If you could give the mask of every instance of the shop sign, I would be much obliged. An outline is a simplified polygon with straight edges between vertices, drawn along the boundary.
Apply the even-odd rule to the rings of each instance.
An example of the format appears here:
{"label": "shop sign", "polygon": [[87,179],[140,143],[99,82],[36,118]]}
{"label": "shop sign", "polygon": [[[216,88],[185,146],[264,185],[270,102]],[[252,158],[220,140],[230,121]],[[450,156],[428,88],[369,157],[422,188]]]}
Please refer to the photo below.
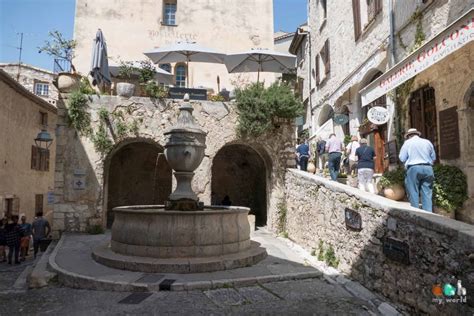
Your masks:
{"label": "shop sign", "polygon": [[455,159],[460,157],[460,141],[459,132],[458,117],[457,106],[455,106],[439,112],[440,134],[440,159]]}
{"label": "shop sign", "polygon": [[363,106],[375,100],[431,66],[457,50],[468,44],[474,40],[474,9],[472,9],[463,16],[457,20],[427,43],[371,83],[360,92]]}
{"label": "shop sign", "polygon": [[390,115],[387,109],[383,107],[377,106],[375,107],[370,108],[367,114],[367,119],[372,123],[378,125],[382,125],[388,122]]}
{"label": "shop sign", "polygon": [[349,116],[344,114],[335,114],[333,118],[333,120],[334,124],[339,125],[344,125],[348,123],[349,121]]}

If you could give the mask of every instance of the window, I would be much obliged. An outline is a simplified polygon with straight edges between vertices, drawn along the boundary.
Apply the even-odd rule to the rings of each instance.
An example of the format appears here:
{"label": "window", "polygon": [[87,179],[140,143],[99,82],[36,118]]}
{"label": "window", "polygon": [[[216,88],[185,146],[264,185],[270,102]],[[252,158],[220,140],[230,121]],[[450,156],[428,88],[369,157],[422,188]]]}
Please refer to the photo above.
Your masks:
{"label": "window", "polygon": [[186,87],[186,66],[182,64],[178,64],[175,68],[175,74],[176,82],[175,86],[178,87]]}
{"label": "window", "polygon": [[39,96],[48,96],[49,94],[49,84],[45,83],[36,82],[34,88],[35,94]]}
{"label": "window", "polygon": [[163,3],[163,24],[166,25],[176,25],[176,17],[177,5],[176,1],[169,1],[169,0]]}
{"label": "window", "polygon": [[44,201],[43,196],[42,194],[36,194],[35,197],[35,214],[37,214],[39,212],[43,212],[43,205]]}
{"label": "window", "polygon": [[171,73],[171,64],[167,63],[165,64],[160,64],[159,67],[160,68],[170,73]]}
{"label": "window", "polygon": [[40,116],[40,125],[45,126],[49,125],[48,124],[48,114],[44,112],[39,112]]}
{"label": "window", "polygon": [[315,66],[316,70],[316,86],[320,85],[325,79],[330,72],[330,57],[329,40],[326,40],[326,41],[319,55],[316,56]]}
{"label": "window", "polygon": [[31,163],[31,169],[41,171],[49,171],[49,165],[50,153],[48,149],[43,148],[35,146],[32,146]]}
{"label": "window", "polygon": [[382,12],[382,0],[352,0],[353,13],[354,21],[354,26],[355,40],[357,41],[361,34],[363,30],[367,28],[372,21],[376,19],[377,15]]}

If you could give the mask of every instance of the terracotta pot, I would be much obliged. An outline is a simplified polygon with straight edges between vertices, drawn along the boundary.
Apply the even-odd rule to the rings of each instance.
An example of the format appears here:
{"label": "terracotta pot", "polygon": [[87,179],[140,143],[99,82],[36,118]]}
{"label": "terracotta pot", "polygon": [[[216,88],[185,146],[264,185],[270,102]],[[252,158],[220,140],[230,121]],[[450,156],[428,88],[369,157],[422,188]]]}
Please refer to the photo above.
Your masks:
{"label": "terracotta pot", "polygon": [[59,73],[58,76],[57,82],[59,91],[65,93],[69,93],[79,88],[80,84],[80,78],[81,78],[78,74],[72,73]]}
{"label": "terracotta pot", "polygon": [[130,83],[123,82],[119,82],[116,86],[116,92],[118,96],[129,97],[133,96],[134,94],[135,89],[135,85]]}
{"label": "terracotta pot", "polygon": [[442,208],[437,206],[433,206],[433,210],[435,214],[438,214],[448,218],[455,219],[455,211],[448,211]]}
{"label": "terracotta pot", "polygon": [[307,172],[314,174],[316,170],[316,166],[313,164],[315,163],[309,162],[307,166]]}
{"label": "terracotta pot", "polygon": [[405,190],[403,186],[398,184],[395,184],[388,187],[384,188],[384,196],[387,198],[397,201],[402,200],[405,196]]}

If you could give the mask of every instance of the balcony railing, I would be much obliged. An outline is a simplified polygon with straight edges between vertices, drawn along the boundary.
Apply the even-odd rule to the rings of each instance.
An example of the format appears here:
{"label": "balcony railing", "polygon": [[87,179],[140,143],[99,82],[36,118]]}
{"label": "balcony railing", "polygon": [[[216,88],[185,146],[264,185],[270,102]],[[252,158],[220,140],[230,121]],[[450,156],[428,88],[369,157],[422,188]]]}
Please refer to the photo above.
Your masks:
{"label": "balcony railing", "polygon": [[71,63],[69,60],[65,59],[54,59],[54,67],[53,69],[54,73],[66,72],[70,72],[71,70]]}

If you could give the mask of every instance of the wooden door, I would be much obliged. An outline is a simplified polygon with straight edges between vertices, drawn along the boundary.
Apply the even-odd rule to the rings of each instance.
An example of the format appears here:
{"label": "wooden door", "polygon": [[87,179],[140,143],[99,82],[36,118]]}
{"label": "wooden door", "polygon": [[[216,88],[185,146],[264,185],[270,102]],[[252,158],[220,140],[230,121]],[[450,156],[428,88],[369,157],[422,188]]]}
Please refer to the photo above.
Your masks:
{"label": "wooden door", "polygon": [[376,157],[375,160],[375,173],[383,173],[385,169],[384,164],[385,149],[386,133],[386,124],[378,126],[378,128],[374,133],[374,149]]}

